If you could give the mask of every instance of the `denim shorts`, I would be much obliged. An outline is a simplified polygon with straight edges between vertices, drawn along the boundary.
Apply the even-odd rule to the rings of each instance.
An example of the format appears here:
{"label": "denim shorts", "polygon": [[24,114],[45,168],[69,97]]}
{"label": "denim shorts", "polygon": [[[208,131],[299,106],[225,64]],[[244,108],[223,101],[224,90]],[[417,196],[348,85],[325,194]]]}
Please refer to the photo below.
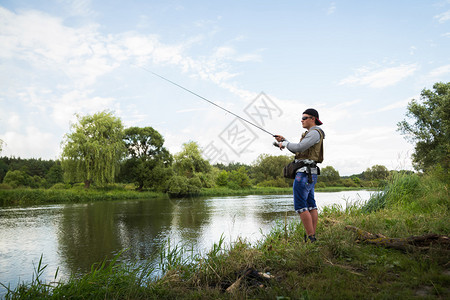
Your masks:
{"label": "denim shorts", "polygon": [[303,213],[301,212],[317,209],[316,203],[314,197],[314,188],[317,181],[317,175],[313,174],[312,177],[312,183],[308,183],[308,175],[302,172],[298,172],[294,180],[293,187],[294,204],[294,208],[297,213]]}

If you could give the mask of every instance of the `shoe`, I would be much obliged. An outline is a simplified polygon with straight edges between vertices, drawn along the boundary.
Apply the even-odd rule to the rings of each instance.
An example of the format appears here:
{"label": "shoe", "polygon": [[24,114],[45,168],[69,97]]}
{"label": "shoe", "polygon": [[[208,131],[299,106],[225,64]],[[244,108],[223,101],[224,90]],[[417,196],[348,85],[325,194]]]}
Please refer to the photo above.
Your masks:
{"label": "shoe", "polygon": [[311,243],[312,241],[312,243],[317,241],[316,237],[314,236],[316,235],[310,235],[312,236],[308,236],[308,237],[310,241]]}
{"label": "shoe", "polygon": [[305,243],[308,242],[308,238],[309,240],[309,242],[316,242],[317,240],[315,236],[315,234],[310,236],[307,236],[307,234],[304,234],[304,241]]}

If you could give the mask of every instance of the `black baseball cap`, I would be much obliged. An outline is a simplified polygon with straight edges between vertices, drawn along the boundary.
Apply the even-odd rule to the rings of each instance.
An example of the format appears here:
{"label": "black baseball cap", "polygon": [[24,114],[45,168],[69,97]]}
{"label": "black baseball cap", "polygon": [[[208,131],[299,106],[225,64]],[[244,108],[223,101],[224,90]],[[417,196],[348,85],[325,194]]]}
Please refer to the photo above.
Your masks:
{"label": "black baseball cap", "polygon": [[316,125],[320,125],[324,124],[319,120],[319,115],[317,111],[318,110],[312,109],[314,108],[310,108],[306,110],[302,113],[305,114],[307,114],[312,116],[315,117],[315,123]]}

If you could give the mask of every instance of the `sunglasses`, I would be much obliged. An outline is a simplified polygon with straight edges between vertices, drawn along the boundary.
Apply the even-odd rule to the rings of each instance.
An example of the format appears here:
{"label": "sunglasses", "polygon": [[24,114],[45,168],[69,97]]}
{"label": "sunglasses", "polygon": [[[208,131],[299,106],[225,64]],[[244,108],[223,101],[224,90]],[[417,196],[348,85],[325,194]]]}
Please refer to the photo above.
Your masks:
{"label": "sunglasses", "polygon": [[307,120],[309,118],[314,118],[312,117],[304,117],[306,116],[302,117],[302,120]]}

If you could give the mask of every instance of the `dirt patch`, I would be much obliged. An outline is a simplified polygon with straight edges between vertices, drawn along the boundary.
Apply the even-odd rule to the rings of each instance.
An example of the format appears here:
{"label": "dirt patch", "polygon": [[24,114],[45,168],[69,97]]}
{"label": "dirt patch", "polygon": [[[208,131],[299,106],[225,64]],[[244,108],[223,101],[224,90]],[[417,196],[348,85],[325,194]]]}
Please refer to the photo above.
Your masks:
{"label": "dirt patch", "polygon": [[432,294],[432,287],[428,286],[421,286],[416,290],[415,295],[419,297],[424,297],[428,296]]}

